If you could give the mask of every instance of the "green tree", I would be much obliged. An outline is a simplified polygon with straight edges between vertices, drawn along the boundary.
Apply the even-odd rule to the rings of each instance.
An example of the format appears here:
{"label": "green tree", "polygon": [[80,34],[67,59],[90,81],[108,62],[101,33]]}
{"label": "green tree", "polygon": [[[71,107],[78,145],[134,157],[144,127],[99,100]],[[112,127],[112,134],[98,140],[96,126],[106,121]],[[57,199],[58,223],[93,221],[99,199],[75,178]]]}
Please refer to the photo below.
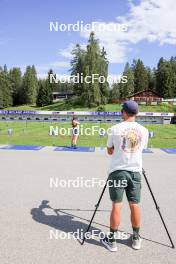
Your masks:
{"label": "green tree", "polygon": [[[86,55],[85,60],[85,72],[84,76],[89,76],[93,77],[94,74],[97,74],[97,77],[100,76],[100,70],[99,66],[101,53],[97,38],[96,40],[93,32],[91,32],[88,42]],[[87,101],[88,106],[100,105],[101,103],[101,97],[100,88],[98,80],[93,80],[89,83],[84,82],[84,96],[86,103]]]}
{"label": "green tree", "polygon": [[46,80],[40,80],[39,83],[38,95],[37,96],[36,105],[39,107],[41,107],[49,104],[49,100],[46,86]]}
{"label": "green tree", "polygon": [[126,99],[124,98],[126,98],[132,94],[134,93],[134,73],[132,69],[129,64],[130,63],[126,63],[123,74],[123,77],[126,77],[126,82],[122,82],[123,80],[122,78],[121,81],[119,84],[120,94],[120,98]]}
{"label": "green tree", "polygon": [[120,91],[120,87],[119,83],[114,82],[112,85],[112,89],[110,90],[110,94],[109,97],[111,103],[112,101],[113,100],[119,100],[121,97]]}
{"label": "green tree", "polygon": [[75,48],[72,51],[73,59],[71,61],[71,76],[79,76],[76,79],[77,82],[73,84],[73,88],[75,93],[79,96],[81,96],[83,93],[83,84],[81,80],[81,78],[84,72],[85,58],[85,54],[86,54],[85,50],[81,49],[80,45],[78,43]]}
{"label": "green tree", "polygon": [[171,72],[171,68],[169,62],[164,60],[165,59],[161,58],[160,59],[157,66],[156,75],[156,90],[158,93],[159,94],[165,98],[169,97],[169,87],[171,84],[171,77],[170,79]]}
{"label": "green tree", "polygon": [[143,90],[147,90],[148,88],[148,74],[146,69],[143,63],[139,58],[136,62],[135,60],[133,65],[134,77],[134,92],[138,92]]}
{"label": "green tree", "polygon": [[12,83],[12,91],[13,105],[18,105],[22,102],[20,100],[22,92],[21,90],[22,88],[22,74],[20,68],[17,68],[15,67],[9,71],[9,77]]}
{"label": "green tree", "polygon": [[31,68],[31,66],[27,66],[26,70],[23,77],[23,82],[22,87],[23,85],[22,92],[22,98],[21,98],[23,103],[26,104],[35,104],[36,102],[37,93],[38,89],[38,81],[36,72],[34,64]]}
{"label": "green tree", "polygon": [[107,55],[105,50],[104,47],[103,47],[101,51],[99,62],[99,69],[100,67],[99,73],[100,71],[100,76],[103,76],[104,78],[103,82],[100,82],[99,85],[101,100],[101,104],[106,104],[108,102],[109,94],[109,83],[107,82],[108,72],[108,65],[109,63],[106,57],[106,55]]}
{"label": "green tree", "polygon": [[53,71],[51,68],[48,73],[48,77],[46,81],[46,92],[48,99],[48,104],[52,104],[53,102],[53,91],[55,90],[56,84],[51,82],[50,81],[50,75],[54,75],[56,76],[53,72]]}
{"label": "green tree", "polygon": [[42,107],[40,106],[44,106],[49,105],[53,103],[53,91],[56,90],[56,84],[51,82],[50,81],[50,75],[56,75],[53,72],[53,70],[49,70],[47,79],[43,80],[39,80],[39,87],[37,96],[36,105]]}
{"label": "green tree", "polygon": [[151,90],[155,91],[156,89],[156,81],[155,70],[156,72],[155,67],[152,71],[148,66],[146,69],[147,70],[148,80],[148,88]]}
{"label": "green tree", "polygon": [[[76,79],[76,83],[72,84],[74,91],[78,97],[79,103],[88,106],[97,106],[101,104],[106,104],[108,100],[109,96],[109,83],[107,82],[108,70],[108,61],[106,57],[106,53],[103,47],[101,51],[97,38],[96,40],[93,32],[91,32],[86,50],[81,49],[80,45],[76,45],[72,52],[73,56],[71,63],[71,70],[72,81],[74,76],[78,76]],[[89,75],[89,79],[85,80],[87,79]]]}
{"label": "green tree", "polygon": [[171,57],[170,62],[170,64],[171,68],[169,78],[170,76],[170,82],[169,93],[169,97],[173,98],[176,97],[176,57]]}
{"label": "green tree", "polygon": [[5,64],[3,71],[1,67],[0,74],[0,107],[1,109],[7,107],[12,106],[13,102],[12,97],[12,85],[7,68],[7,67]]}

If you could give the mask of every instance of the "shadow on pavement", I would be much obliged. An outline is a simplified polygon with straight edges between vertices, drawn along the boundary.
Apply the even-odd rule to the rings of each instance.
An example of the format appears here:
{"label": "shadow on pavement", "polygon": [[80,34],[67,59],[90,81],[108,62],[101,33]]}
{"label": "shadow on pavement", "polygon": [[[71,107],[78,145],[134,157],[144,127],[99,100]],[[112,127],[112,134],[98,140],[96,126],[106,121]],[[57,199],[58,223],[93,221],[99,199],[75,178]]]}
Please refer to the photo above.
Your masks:
{"label": "shadow on pavement", "polygon": [[[70,213],[67,212],[70,211],[89,211],[93,212],[95,210],[79,209],[55,209],[51,207],[50,208],[49,201],[45,200],[43,200],[39,206],[38,208],[32,208],[31,211],[32,219],[42,224],[44,224],[61,231],[67,233],[74,233],[78,231],[79,230],[83,230],[82,235],[86,230],[89,225],[83,222],[84,221],[85,221],[89,223],[90,219],[86,219]],[[117,243],[119,243],[127,246],[131,248],[131,234],[126,232],[125,233],[129,235],[127,239],[117,239]],[[95,239],[87,239],[86,242],[97,246],[101,246],[104,247],[100,241]],[[92,226],[90,230],[91,235],[96,229],[96,233],[95,237],[99,240],[99,235],[103,231],[99,229]],[[158,242],[142,237],[142,239],[147,241],[167,247],[171,246]],[[50,209],[54,212],[51,215],[45,214],[44,209]],[[109,229],[109,227],[107,226],[94,221],[93,224],[96,224],[100,226],[105,227]],[[105,212],[109,212],[109,210],[99,210],[97,211]],[[77,239],[78,242],[81,243],[81,241],[82,237]],[[78,221],[74,219],[76,218],[81,220],[82,221]],[[119,230],[120,232],[124,232],[125,231]]]}
{"label": "shadow on pavement", "polygon": [[[31,211],[32,219],[42,224],[44,224],[61,231],[67,233],[74,233],[78,231],[78,230],[82,231],[81,230],[85,231],[87,227],[87,224],[83,223],[82,221],[78,221],[74,219],[76,217],[70,214],[66,213],[65,213],[59,210],[51,208],[46,200],[43,200],[39,206],[38,208],[32,208]],[[92,239],[88,239],[87,242],[98,246],[103,246],[99,241]],[[101,230],[95,227],[91,227],[90,231],[92,234],[93,230],[96,230],[96,236],[98,239],[98,235],[101,231]],[[49,215],[45,214],[44,209],[51,209],[53,210],[53,214]],[[81,240],[78,237],[77,241],[81,244]]]}

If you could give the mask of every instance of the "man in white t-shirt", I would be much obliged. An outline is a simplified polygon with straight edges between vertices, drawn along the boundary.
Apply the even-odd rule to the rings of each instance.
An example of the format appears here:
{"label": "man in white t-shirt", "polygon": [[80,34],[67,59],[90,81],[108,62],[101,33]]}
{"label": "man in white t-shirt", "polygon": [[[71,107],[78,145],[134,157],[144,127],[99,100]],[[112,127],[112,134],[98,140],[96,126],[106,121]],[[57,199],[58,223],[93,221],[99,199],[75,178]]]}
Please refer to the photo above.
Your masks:
{"label": "man in white t-shirt", "polygon": [[139,234],[140,224],[140,209],[139,207],[141,191],[141,183],[142,161],[142,153],[143,149],[147,148],[148,140],[148,130],[136,122],[135,121],[136,116],[138,112],[138,104],[134,101],[131,100],[124,103],[122,109],[122,116],[124,121],[110,128],[108,135],[107,148],[108,155],[112,155],[109,172],[108,185],[109,189],[110,197],[112,201],[112,210],[110,220],[110,231],[109,235],[104,238],[101,242],[111,251],[117,251],[117,246],[115,238],[118,228],[120,224],[120,213],[122,206],[123,194],[125,191],[128,200],[131,212],[131,221],[133,230],[132,243],[132,247],[135,249],[141,249],[141,239]]}

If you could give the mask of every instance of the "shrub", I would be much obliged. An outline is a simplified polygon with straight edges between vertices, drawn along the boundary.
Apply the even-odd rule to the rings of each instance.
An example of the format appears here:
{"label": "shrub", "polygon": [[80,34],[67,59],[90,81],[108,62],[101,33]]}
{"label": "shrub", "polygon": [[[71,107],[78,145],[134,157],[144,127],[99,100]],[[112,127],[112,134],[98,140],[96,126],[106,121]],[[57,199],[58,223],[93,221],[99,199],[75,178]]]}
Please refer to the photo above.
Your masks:
{"label": "shrub", "polygon": [[99,112],[106,112],[106,110],[105,106],[100,105],[100,106],[97,107],[96,111]]}

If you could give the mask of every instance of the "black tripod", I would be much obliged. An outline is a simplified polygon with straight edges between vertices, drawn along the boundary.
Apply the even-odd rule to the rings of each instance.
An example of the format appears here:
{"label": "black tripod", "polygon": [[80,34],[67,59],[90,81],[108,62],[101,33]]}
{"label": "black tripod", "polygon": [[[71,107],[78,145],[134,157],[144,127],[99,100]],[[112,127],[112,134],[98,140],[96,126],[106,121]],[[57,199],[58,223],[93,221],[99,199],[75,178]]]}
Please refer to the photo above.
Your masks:
{"label": "black tripod", "polygon": [[[158,212],[165,229],[171,243],[173,249],[174,247],[175,249],[175,247],[172,240],[170,235],[163,218],[158,205],[155,198],[150,186],[150,185],[146,176],[146,175],[144,168],[142,172],[148,187],[154,202],[157,210]],[[95,205],[95,209],[91,219],[88,227],[84,235],[81,245],[83,245],[86,239],[86,233],[90,232],[89,231],[94,218],[100,204],[102,198],[107,186],[108,180],[107,178],[106,183],[103,189],[97,204]]]}
{"label": "black tripod", "polygon": [[165,229],[171,243],[173,249],[174,247],[175,249],[175,247],[172,240],[168,230],[166,226],[165,222],[160,211],[160,209],[157,203],[153,193],[151,189],[150,185],[146,176],[145,170],[143,168],[143,171],[142,171],[146,182],[152,197],[156,207],[156,209],[158,212],[160,217]]}

